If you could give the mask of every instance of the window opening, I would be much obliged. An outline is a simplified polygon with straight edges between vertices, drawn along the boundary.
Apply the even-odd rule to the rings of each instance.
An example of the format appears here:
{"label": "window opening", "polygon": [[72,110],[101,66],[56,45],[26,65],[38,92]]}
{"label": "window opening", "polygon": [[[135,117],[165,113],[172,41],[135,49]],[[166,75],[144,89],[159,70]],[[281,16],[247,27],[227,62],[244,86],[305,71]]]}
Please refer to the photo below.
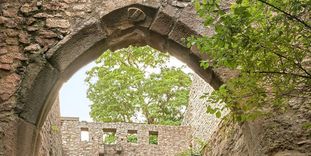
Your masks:
{"label": "window opening", "polygon": [[104,128],[103,131],[103,143],[106,144],[116,144],[117,140],[116,131],[116,129],[107,128],[109,129]]}
{"label": "window opening", "polygon": [[81,128],[81,134],[80,138],[81,136],[81,141],[89,141],[89,133],[88,128]]}
{"label": "window opening", "polygon": [[153,144],[157,145],[158,143],[158,132],[156,131],[149,131],[149,144]]}
{"label": "window opening", "polygon": [[132,143],[136,143],[137,145],[138,141],[137,130],[128,130],[127,137],[127,142]]}

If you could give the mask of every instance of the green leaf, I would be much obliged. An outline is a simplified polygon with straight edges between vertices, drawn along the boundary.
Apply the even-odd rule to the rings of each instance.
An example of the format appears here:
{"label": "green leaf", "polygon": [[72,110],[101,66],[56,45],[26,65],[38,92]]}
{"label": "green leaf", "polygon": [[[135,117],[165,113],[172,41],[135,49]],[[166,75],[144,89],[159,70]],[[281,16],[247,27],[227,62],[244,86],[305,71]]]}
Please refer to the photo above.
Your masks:
{"label": "green leaf", "polygon": [[203,69],[207,69],[209,66],[209,62],[207,61],[200,61],[200,65]]}
{"label": "green leaf", "polygon": [[199,0],[195,0],[194,4],[195,2],[195,9],[198,10],[199,10],[201,5],[200,6],[200,1]]}
{"label": "green leaf", "polygon": [[215,115],[216,115],[217,118],[220,118],[221,116],[221,112],[219,111],[217,111]]}
{"label": "green leaf", "polygon": [[[232,116],[237,121],[241,121],[253,120],[264,113],[260,112],[266,107],[268,108],[272,107],[276,110],[283,111],[287,109],[289,101],[293,101],[292,97],[307,98],[311,96],[311,90],[300,89],[303,88],[310,88],[311,80],[310,71],[305,60],[310,57],[310,29],[304,24],[288,16],[284,16],[284,12],[288,15],[296,16],[308,14],[311,10],[309,1],[277,1],[273,0],[268,2],[281,10],[276,10],[269,5],[258,1],[254,1],[238,0],[230,5],[226,6],[229,10],[222,11],[220,0],[203,2],[197,10],[198,14],[204,20],[204,24],[209,30],[214,29],[214,33],[208,36],[192,37],[188,40],[190,44],[195,46],[209,58],[200,62],[200,66],[205,69],[210,67],[222,71],[228,70],[237,71],[237,75],[227,81],[225,85],[214,91],[208,99],[209,102],[224,102],[227,109],[232,110]],[[207,107],[207,112],[212,114],[216,113],[215,109]],[[301,20],[307,21],[302,16]]]}

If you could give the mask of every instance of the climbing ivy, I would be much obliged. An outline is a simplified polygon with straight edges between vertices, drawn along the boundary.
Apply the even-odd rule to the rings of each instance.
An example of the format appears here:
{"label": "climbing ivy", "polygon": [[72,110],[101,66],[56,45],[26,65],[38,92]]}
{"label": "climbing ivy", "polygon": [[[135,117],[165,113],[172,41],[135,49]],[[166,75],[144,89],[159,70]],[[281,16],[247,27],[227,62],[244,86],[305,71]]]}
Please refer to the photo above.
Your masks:
{"label": "climbing ivy", "polygon": [[[238,76],[229,80],[217,90],[213,92],[209,99],[210,102],[224,102],[226,107],[230,109],[232,117],[237,121],[251,120],[267,112],[266,109],[286,110],[289,100],[294,98],[298,99],[309,98],[311,95],[311,70],[310,66],[311,52],[311,0],[238,0],[231,3],[220,0],[195,0],[194,4],[199,15],[204,19],[204,23],[207,28],[213,29],[215,33],[211,36],[195,37],[188,38],[188,46],[196,46],[204,53],[208,54],[212,60],[204,60],[201,64],[203,68],[213,67],[214,68],[228,68],[239,72]],[[208,112],[221,116],[220,111],[208,107]]]}

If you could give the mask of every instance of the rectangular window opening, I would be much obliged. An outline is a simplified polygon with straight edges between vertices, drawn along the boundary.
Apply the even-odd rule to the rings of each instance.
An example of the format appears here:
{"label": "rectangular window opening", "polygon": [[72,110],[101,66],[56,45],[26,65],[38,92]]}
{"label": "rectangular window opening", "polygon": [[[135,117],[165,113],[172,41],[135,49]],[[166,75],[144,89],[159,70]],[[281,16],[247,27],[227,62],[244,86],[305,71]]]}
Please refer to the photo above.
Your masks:
{"label": "rectangular window opening", "polygon": [[104,128],[103,131],[103,143],[106,144],[110,144],[110,145],[118,143],[117,142],[116,129],[110,128]]}
{"label": "rectangular window opening", "polygon": [[153,144],[158,145],[158,132],[156,131],[149,131],[149,144]]}
{"label": "rectangular window opening", "polygon": [[88,143],[89,139],[89,132],[88,128],[82,128],[80,129],[81,131],[81,137],[80,135],[81,141],[87,141]]}
{"label": "rectangular window opening", "polygon": [[128,130],[127,137],[127,142],[132,143],[138,144],[136,143],[138,143],[137,130]]}

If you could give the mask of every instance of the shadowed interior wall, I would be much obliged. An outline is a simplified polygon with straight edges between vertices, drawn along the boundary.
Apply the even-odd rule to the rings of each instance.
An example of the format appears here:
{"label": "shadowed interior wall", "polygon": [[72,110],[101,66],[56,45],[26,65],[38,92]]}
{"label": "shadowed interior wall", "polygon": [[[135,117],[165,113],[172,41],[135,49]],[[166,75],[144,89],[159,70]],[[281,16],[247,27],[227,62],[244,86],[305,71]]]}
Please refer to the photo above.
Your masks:
{"label": "shadowed interior wall", "polygon": [[51,109],[43,126],[40,133],[41,139],[41,145],[39,148],[39,155],[42,156],[62,156],[62,144],[61,127],[60,108],[59,98],[57,98]]}

